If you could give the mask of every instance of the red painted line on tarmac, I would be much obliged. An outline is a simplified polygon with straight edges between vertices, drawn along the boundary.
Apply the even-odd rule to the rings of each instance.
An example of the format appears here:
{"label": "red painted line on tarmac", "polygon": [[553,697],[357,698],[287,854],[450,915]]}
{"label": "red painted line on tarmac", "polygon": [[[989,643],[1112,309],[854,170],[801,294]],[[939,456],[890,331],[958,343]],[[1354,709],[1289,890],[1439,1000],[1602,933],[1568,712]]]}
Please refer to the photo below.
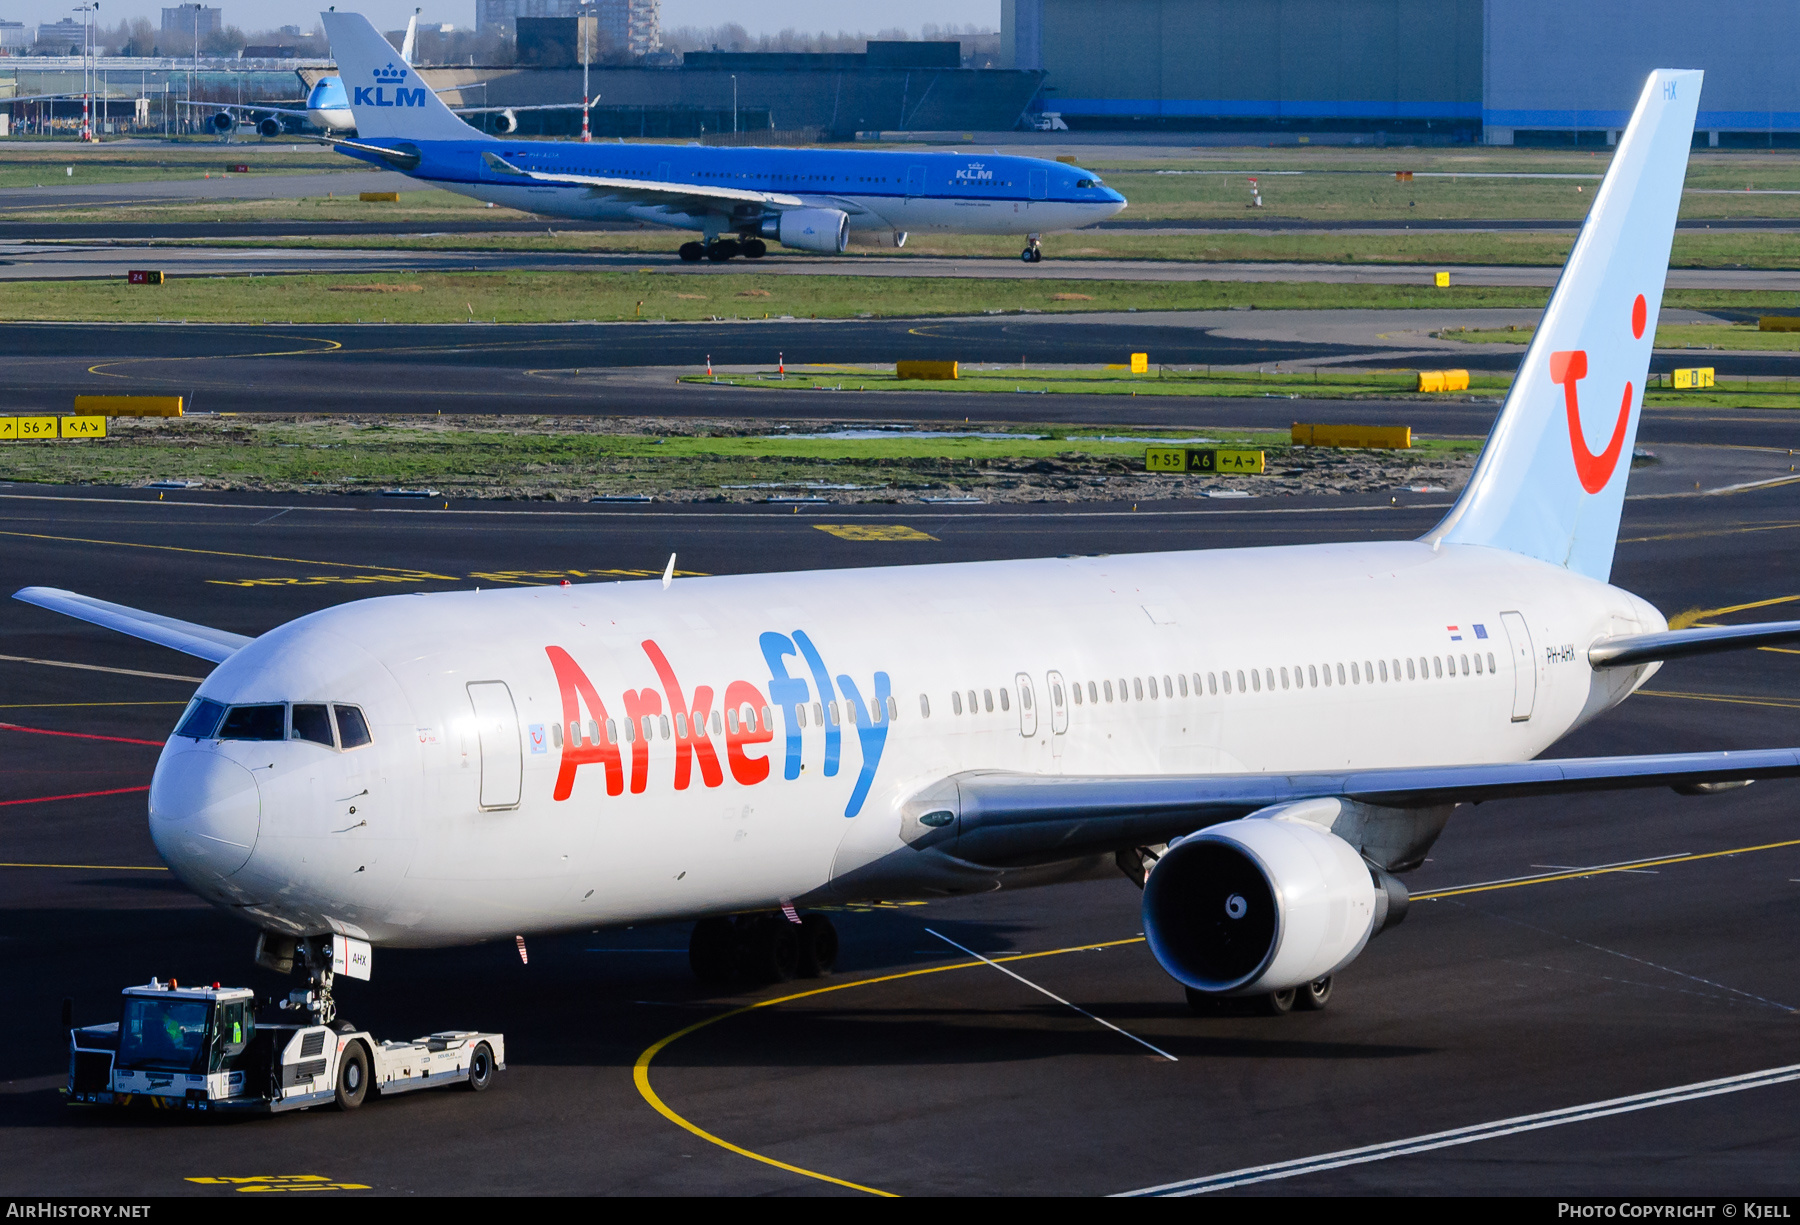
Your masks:
{"label": "red painted line on tarmac", "polygon": [[0,730],[6,730],[75,738],[81,738],[162,747],[164,742],[158,741],[44,729],[0,722]]}
{"label": "red painted line on tarmac", "polygon": [[138,786],[114,789],[0,801],[0,806],[8,806],[84,798],[92,798],[149,791],[149,785]]}

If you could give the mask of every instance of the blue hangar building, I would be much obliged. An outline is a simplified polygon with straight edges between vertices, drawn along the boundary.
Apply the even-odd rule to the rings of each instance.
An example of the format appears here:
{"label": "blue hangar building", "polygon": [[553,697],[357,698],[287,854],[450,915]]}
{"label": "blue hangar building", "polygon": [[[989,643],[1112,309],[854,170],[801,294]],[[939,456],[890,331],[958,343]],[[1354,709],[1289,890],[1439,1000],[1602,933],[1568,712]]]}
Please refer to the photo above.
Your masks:
{"label": "blue hangar building", "polygon": [[1002,0],[1002,66],[1047,73],[1034,109],[1059,115],[1071,129],[1150,130],[1267,134],[1271,139],[1328,143],[1449,143],[1603,145],[1615,142],[1647,73],[1657,66],[1706,70],[1696,142],[1718,147],[1800,146],[1800,5],[1791,0],[1717,0],[1704,6],[1672,0],[1190,0]]}

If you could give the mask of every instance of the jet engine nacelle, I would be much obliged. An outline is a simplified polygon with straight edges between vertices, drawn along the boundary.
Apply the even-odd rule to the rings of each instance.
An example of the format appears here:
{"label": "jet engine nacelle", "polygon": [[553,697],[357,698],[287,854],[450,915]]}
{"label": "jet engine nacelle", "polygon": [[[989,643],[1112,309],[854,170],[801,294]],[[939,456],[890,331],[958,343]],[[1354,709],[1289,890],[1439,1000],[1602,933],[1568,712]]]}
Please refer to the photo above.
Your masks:
{"label": "jet engine nacelle", "polygon": [[511,134],[517,131],[518,121],[516,114],[510,109],[500,111],[494,115],[492,122],[494,132],[503,135]]}
{"label": "jet engine nacelle", "polygon": [[263,119],[257,127],[261,135],[266,138],[273,138],[281,135],[283,130],[280,121],[272,117]]}
{"label": "jet engine nacelle", "polygon": [[1354,959],[1374,934],[1399,922],[1406,909],[1406,890],[1389,875],[1367,863],[1349,842],[1306,820],[1280,817],[1278,809],[1209,827],[1172,844],[1148,875],[1143,896],[1144,931],[1151,951],[1165,970],[1189,988],[1212,995],[1249,995],[1285,990],[1331,975]]}
{"label": "jet engine nacelle", "polygon": [[223,133],[230,133],[236,125],[236,121],[232,114],[228,112],[222,111],[215,114],[210,121],[213,128],[217,131]]}
{"label": "jet engine nacelle", "polygon": [[783,246],[829,254],[843,253],[847,249],[849,238],[849,219],[845,211],[834,209],[793,209],[762,221],[760,231],[761,237],[778,241]]}

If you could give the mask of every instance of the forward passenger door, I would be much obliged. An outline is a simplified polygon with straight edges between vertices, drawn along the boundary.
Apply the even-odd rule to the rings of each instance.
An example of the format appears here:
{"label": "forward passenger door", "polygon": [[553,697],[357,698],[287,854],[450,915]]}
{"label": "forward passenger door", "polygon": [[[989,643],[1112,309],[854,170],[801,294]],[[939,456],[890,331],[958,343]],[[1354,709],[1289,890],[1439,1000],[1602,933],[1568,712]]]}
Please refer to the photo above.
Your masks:
{"label": "forward passenger door", "polygon": [[502,681],[468,683],[467,689],[471,703],[480,756],[480,806],[484,811],[517,807],[521,799],[523,758],[518,717],[509,687]]}

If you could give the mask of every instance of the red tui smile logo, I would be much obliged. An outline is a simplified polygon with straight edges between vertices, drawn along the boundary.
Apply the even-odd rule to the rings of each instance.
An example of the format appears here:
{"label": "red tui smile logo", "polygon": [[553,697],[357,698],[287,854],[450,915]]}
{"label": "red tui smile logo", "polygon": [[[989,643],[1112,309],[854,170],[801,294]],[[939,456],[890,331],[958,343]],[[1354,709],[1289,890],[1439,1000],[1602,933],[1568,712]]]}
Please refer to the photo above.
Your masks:
{"label": "red tui smile logo", "polygon": [[[1566,413],[1573,457],[1578,477],[1584,489],[1591,494],[1599,493],[1607,484],[1615,470],[1621,454],[1629,421],[1633,387],[1629,381],[1625,385],[1619,412],[1610,441],[1602,453],[1596,454],[1588,449],[1582,425],[1578,396],[1578,382],[1588,374],[1586,351],[1554,351],[1550,356],[1550,378],[1564,388]],[[1641,339],[1647,322],[1647,305],[1643,296],[1639,294],[1633,304],[1631,322],[1634,339]]]}

